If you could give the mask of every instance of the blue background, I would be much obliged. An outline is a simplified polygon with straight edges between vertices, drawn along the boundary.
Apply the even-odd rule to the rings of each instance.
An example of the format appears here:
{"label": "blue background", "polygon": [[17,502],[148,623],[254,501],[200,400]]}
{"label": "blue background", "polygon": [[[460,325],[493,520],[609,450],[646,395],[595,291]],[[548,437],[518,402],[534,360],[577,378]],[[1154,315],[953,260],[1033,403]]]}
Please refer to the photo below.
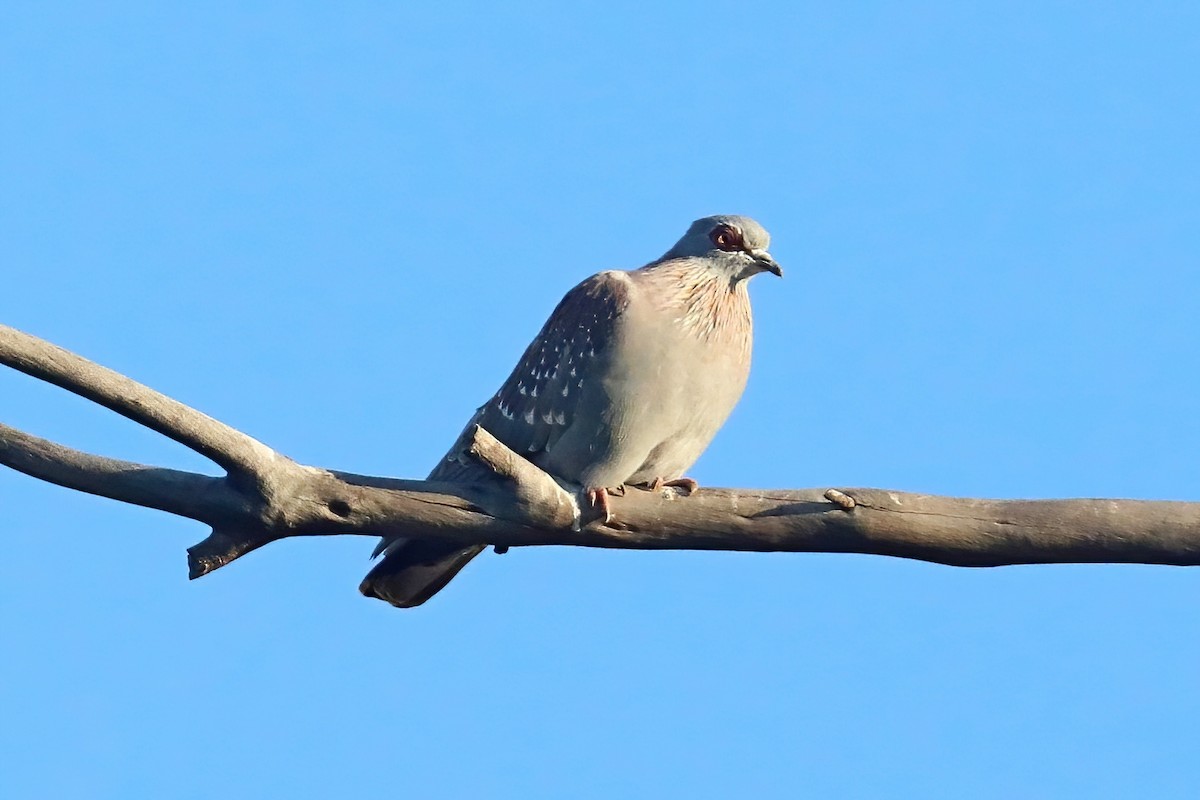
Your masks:
{"label": "blue background", "polygon": [[[1197,353],[1200,348],[1200,8],[1193,3],[1036,3],[477,3],[6,4],[0,20],[0,320],[69,348],[207,412],[310,464],[419,478],[503,378],[564,290],[595,270],[636,267],[664,252],[698,215],[748,213],[769,227],[786,279],[756,278],[756,366],[742,404],[692,473],[703,485],[769,487],[872,486],[966,496],[1200,499]],[[7,797],[967,797],[1186,797],[1199,783],[1200,572],[1159,566],[1051,566],[966,570],[878,557],[532,549],[482,557],[429,606],[405,613],[357,596],[371,541],[351,537],[278,543],[194,584],[185,580],[184,549],[206,533],[197,523],[66,491],[0,471],[0,795]],[[0,419],[95,453],[210,471],[200,458],[77,398],[0,370]]]}

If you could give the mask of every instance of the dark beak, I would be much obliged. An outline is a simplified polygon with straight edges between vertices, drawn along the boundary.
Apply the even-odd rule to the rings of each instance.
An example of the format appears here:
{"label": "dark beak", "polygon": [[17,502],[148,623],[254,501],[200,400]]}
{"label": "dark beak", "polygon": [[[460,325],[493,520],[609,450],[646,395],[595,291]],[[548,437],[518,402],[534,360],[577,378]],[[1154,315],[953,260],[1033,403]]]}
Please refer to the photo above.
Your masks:
{"label": "dark beak", "polygon": [[770,272],[778,277],[782,277],[782,269],[778,263],[764,250],[760,250],[751,252],[757,267],[762,271]]}

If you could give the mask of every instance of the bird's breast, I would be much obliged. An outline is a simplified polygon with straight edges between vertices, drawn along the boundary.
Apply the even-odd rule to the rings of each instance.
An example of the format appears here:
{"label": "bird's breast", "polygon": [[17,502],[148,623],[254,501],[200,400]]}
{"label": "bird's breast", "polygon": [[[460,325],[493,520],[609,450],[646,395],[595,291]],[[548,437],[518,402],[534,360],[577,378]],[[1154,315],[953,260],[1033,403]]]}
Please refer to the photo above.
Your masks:
{"label": "bird's breast", "polygon": [[748,378],[752,338],[749,303],[744,291],[717,285],[692,287],[674,304],[665,308],[642,304],[634,313],[646,313],[647,319],[631,318],[617,347],[622,349],[606,382],[606,392],[611,399],[613,434],[641,455],[619,480],[629,482],[679,477],[703,452],[739,400]]}

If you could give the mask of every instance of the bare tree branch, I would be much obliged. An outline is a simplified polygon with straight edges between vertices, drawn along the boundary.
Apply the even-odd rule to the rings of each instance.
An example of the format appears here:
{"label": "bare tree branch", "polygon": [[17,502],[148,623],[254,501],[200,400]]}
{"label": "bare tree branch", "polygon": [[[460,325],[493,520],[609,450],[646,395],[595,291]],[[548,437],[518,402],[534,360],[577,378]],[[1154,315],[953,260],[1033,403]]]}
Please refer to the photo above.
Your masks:
{"label": "bare tree branch", "polygon": [[81,452],[20,431],[0,423],[0,462],[31,476],[68,488],[197,519],[207,509],[222,505],[230,509],[239,504],[240,498],[232,492],[225,492],[222,479],[103,457]]}
{"label": "bare tree branch", "polygon": [[275,456],[274,451],[249,436],[105,367],[100,366],[62,348],[7,326],[0,325],[0,363],[67,390],[112,410],[150,429],[169,437],[208,458],[230,472],[252,473],[261,462]]}
{"label": "bare tree branch", "polygon": [[688,496],[674,489],[652,492],[632,489],[611,501],[615,519],[609,524],[580,512],[578,487],[566,488],[479,427],[462,434],[456,453],[485,465],[494,479],[472,483],[441,483],[357,475],[298,464],[246,435],[120,375],[31,336],[0,325],[0,362],[84,396],[198,451],[229,471],[219,478],[88,455],[0,424],[0,464],[61,486],[198,520],[212,527],[212,534],[189,550],[190,575],[197,578],[271,541],[296,536],[341,534],[410,536],[495,546],[572,545],[615,548],[862,553],[896,556],[960,566],[991,566],[1026,563],[1101,562],[1200,565],[1200,503],[1120,500],[982,500],[854,488],[795,490],[702,489]]}

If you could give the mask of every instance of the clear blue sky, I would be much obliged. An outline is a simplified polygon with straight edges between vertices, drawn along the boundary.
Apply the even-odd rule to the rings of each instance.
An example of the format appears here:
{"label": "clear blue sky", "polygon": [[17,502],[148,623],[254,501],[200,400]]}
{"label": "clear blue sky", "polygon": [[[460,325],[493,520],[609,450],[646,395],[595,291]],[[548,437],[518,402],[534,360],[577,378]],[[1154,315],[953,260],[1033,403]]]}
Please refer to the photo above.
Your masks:
{"label": "clear blue sky", "polygon": [[[419,478],[502,379],[564,290],[597,269],[635,267],[662,253],[698,215],[748,213],[767,225],[787,278],[755,280],[757,343],[751,384],[737,412],[692,473],[703,485],[784,487],[871,486],[970,496],[1200,499],[1200,80],[1200,11],[1195,3],[963,3],[383,3],[7,4],[0,18],[0,319],[136,377],[311,464]],[[873,557],[532,549],[481,558],[429,606],[403,613],[356,594],[372,542],[350,538],[280,542],[200,581],[188,583],[183,550],[206,533],[198,524],[52,487],[0,471],[0,794],[6,798],[411,797],[1186,797],[1200,784],[1200,571],[1140,566],[1044,566],[972,571]],[[201,459],[61,392],[0,371],[0,420],[98,453],[203,470]]]}

